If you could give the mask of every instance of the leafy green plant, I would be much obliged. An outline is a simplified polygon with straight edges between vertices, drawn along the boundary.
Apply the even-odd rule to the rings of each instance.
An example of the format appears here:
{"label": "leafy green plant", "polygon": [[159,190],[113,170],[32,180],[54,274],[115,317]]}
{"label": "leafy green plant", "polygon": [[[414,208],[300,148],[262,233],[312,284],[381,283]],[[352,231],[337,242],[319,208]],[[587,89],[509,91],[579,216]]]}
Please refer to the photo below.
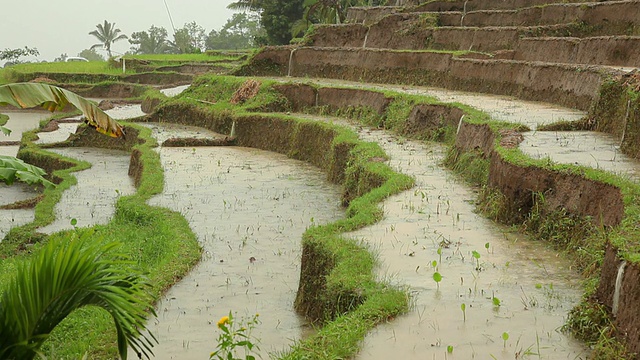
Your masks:
{"label": "leafy green plant", "polygon": [[149,283],[131,267],[131,261],[121,254],[113,253],[118,243],[101,244],[93,238],[91,231],[80,237],[73,231],[70,237],[61,237],[51,241],[31,260],[18,265],[16,273],[5,288],[0,299],[0,359],[32,359],[41,354],[39,350],[55,327],[74,311],[85,306],[92,305],[106,310],[114,320],[117,333],[119,355],[125,360],[129,346],[140,355],[148,357],[155,342],[153,335],[144,335],[147,309],[153,309],[152,299],[148,292]]}
{"label": "leafy green plant", "polygon": [[439,283],[440,283],[442,279],[442,275],[438,272],[436,272],[433,274],[433,278],[437,285],[438,290],[439,288]]}
{"label": "leafy green plant", "polygon": [[42,169],[36,166],[28,164],[21,160],[11,156],[0,155],[0,181],[10,185],[16,180],[24,182],[30,185],[42,184],[46,187],[54,187],[55,185],[51,182],[45,179],[46,172]]}
{"label": "leafy green plant", "polygon": [[474,250],[473,252],[472,250],[472,256],[476,261],[476,270],[479,271],[481,270],[479,262],[479,260],[481,256],[479,252]]}
{"label": "leafy green plant", "polygon": [[[221,330],[221,334],[219,335],[217,340],[218,344],[214,352],[210,353],[210,359],[223,360],[254,360],[257,358],[251,354],[254,348],[258,349],[257,345],[252,340],[251,332],[255,326],[260,325],[259,314],[255,315],[244,324],[244,321],[236,321],[230,311],[228,316],[223,316],[217,323],[217,327]],[[236,348],[245,348],[245,354],[244,358],[240,357],[236,357]]]}
{"label": "leafy green plant", "polygon": [[[83,112],[86,118],[87,124],[103,134],[113,137],[119,137],[124,136],[124,131],[121,125],[90,101],[70,91],[46,84],[38,83],[19,83],[0,86],[0,105],[11,105],[20,108],[27,108],[37,106],[41,106],[51,111],[63,109],[67,104],[71,104]],[[16,179],[31,184],[42,184],[48,187],[56,186],[44,178],[46,172],[41,168],[28,164],[12,156],[0,156],[0,181],[11,185]],[[10,130],[0,125],[0,131],[5,134],[9,134]]]}
{"label": "leafy green plant", "polygon": [[103,134],[113,137],[119,137],[125,135],[122,126],[99,108],[92,102],[72,92],[52,85],[41,83],[18,83],[16,84],[9,84],[0,86],[0,105],[11,105],[20,108],[26,108],[40,106],[50,111],[61,110],[68,104],[70,104],[81,110],[86,118],[87,124]]}
{"label": "leafy green plant", "polygon": [[503,341],[503,348],[507,349],[506,348],[506,343],[509,338],[509,334],[507,332],[503,332],[501,336],[501,337]]}
{"label": "leafy green plant", "polygon": [[463,313],[463,322],[466,322],[466,304],[464,303],[462,303],[461,306],[460,306]]}

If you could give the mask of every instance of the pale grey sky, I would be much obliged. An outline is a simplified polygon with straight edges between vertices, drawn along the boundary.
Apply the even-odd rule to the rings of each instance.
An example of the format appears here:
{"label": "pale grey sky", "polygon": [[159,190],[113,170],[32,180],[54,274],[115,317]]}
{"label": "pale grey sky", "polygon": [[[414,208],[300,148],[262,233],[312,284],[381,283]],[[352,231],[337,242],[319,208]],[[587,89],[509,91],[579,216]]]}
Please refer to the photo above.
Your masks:
{"label": "pale grey sky", "polygon": [[[152,25],[165,27],[172,35],[171,25],[163,0],[0,0],[2,12],[0,16],[0,49],[24,47],[36,47],[40,52],[39,60],[51,60],[63,53],[72,56],[98,42],[96,38],[87,33],[96,29],[96,25],[106,20],[113,23],[128,36],[133,32],[147,30]],[[233,13],[225,7],[234,0],[166,0],[176,28],[180,28],[186,23],[195,21],[204,28],[207,34],[213,29],[219,30]],[[112,44],[112,51],[122,53],[130,49],[131,44],[125,39]]]}

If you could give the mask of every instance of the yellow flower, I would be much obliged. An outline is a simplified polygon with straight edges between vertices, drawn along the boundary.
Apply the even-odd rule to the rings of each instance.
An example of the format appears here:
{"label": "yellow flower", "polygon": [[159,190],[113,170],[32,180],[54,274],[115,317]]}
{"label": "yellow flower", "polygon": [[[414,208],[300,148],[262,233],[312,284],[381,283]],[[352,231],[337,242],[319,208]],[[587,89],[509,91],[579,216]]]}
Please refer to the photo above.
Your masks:
{"label": "yellow flower", "polygon": [[229,318],[228,316],[223,316],[217,323],[218,328],[220,328],[224,325],[228,324],[230,319]]}

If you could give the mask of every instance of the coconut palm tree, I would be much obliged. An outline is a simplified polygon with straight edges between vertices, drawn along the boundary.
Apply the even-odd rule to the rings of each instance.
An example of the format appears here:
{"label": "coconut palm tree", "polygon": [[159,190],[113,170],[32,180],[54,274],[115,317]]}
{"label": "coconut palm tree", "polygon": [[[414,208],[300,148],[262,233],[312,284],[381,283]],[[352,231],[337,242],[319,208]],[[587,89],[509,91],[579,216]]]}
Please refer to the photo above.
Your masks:
{"label": "coconut palm tree", "polygon": [[262,10],[262,1],[260,0],[238,0],[238,1],[231,3],[226,7],[229,9],[239,11],[258,11]]}
{"label": "coconut palm tree", "polygon": [[0,359],[32,359],[40,355],[39,349],[56,326],[76,309],[90,305],[99,307],[107,311],[113,318],[117,332],[119,353],[122,359],[126,359],[129,346],[140,356],[148,357],[155,342],[155,338],[145,336],[146,309],[153,309],[152,299],[148,291],[149,284],[143,277],[131,269],[131,262],[121,255],[112,253],[119,245],[115,243],[105,244],[98,239],[90,238],[92,233],[88,232],[82,236],[72,233],[72,238],[62,237],[49,241],[31,260],[17,265],[17,270],[0,297]]}
{"label": "coconut palm tree", "polygon": [[103,24],[96,24],[97,29],[89,33],[89,34],[94,36],[101,42],[90,47],[90,49],[94,49],[98,47],[103,47],[107,52],[110,59],[112,57],[111,48],[111,44],[115,42],[120,40],[127,39],[127,36],[124,34],[119,34],[122,30],[115,28],[115,23],[109,23],[106,19]]}

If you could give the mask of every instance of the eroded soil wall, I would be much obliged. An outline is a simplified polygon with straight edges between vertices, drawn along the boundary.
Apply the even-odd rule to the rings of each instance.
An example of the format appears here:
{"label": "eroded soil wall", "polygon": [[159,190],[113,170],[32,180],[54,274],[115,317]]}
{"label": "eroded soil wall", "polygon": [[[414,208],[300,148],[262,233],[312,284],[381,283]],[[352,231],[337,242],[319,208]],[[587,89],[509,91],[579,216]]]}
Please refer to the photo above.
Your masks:
{"label": "eroded soil wall", "polygon": [[460,12],[439,13],[439,25],[446,26],[528,26],[562,24],[582,21],[589,25],[605,24],[609,27],[618,27],[632,29],[640,23],[640,8],[635,1],[616,1],[618,2],[555,4],[539,7],[522,8],[518,10],[486,11],[475,11],[464,14]]}
{"label": "eroded soil wall", "polygon": [[571,63],[635,67],[640,65],[640,37],[620,37],[608,36],[583,39],[573,38],[533,38],[521,39],[516,46],[513,59],[527,61],[540,61],[562,63]]}
{"label": "eroded soil wall", "polygon": [[[286,154],[300,160],[308,161],[326,171],[329,181],[341,181],[343,185],[343,198],[346,204],[352,199],[380,186],[386,180],[362,164],[356,164],[350,151],[355,145],[349,141],[334,143],[333,141],[337,133],[335,128],[319,122],[302,122],[290,119],[260,115],[231,118],[226,115],[215,114],[194,106],[175,104],[161,107],[146,119],[154,122],[167,121],[203,127],[217,132],[228,133],[232,122],[236,121],[236,141],[239,146],[253,147]],[[300,284],[297,295],[296,309],[313,321],[325,321],[360,304],[364,299],[356,290],[334,285],[328,290],[326,277],[337,263],[336,255],[326,246],[317,247],[315,241],[303,241],[303,247]],[[351,171],[346,171],[348,165]]]}
{"label": "eroded soil wall", "polygon": [[[640,317],[638,317],[638,305],[640,302],[640,284],[637,280],[640,276],[640,265],[627,263],[622,274],[617,302],[617,312],[613,314],[615,321],[614,323],[618,331],[617,335],[623,338],[629,350],[634,353],[640,353]],[[617,257],[618,250],[612,246],[608,245],[605,252],[604,260],[602,266],[601,276],[596,295],[599,302],[607,307],[612,313],[618,275],[622,260]]]}
{"label": "eroded soil wall", "polygon": [[391,83],[441,87],[450,89],[508,95],[528,100],[548,102],[579,109],[586,110],[597,97],[603,77],[598,69],[586,67],[580,68],[568,65],[533,63],[526,63],[504,60],[487,61],[472,59],[457,59],[448,54],[428,52],[413,52],[361,49],[300,48],[294,51],[292,56],[288,48],[269,48],[256,55],[251,64],[241,69],[239,75],[287,75],[290,56],[292,65],[290,71],[292,76],[302,77],[306,76],[383,83]]}
{"label": "eroded soil wall", "polygon": [[595,129],[595,130],[612,134],[618,138],[623,152],[635,158],[640,158],[640,99],[637,95],[640,85],[640,78],[635,74],[625,74],[610,78],[603,84],[598,101],[594,103],[589,112],[589,117]]}

